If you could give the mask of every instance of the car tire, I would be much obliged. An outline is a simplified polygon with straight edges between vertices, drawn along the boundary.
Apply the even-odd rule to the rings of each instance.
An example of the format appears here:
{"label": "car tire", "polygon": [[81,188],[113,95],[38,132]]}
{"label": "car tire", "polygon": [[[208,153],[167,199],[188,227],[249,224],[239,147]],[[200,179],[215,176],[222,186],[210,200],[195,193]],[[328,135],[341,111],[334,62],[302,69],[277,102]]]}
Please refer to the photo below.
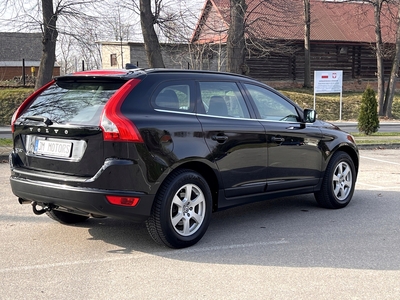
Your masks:
{"label": "car tire", "polygon": [[45,213],[52,219],[62,224],[75,224],[80,223],[86,221],[89,217],[90,216],[86,216],[69,213],[61,211],[53,210],[49,211]]}
{"label": "car tire", "polygon": [[182,248],[191,246],[195,244],[202,238],[206,231],[210,221],[212,209],[212,198],[210,189],[204,178],[199,174],[191,170],[180,170],[173,173],[163,182],[155,199],[150,217],[146,222],[146,226],[149,233],[155,242],[165,245],[171,248]]}
{"label": "car tire", "polygon": [[356,175],[354,163],[351,158],[347,153],[341,151],[335,153],[331,159],[326,169],[322,184],[320,191],[315,193],[315,197],[319,205],[325,208],[334,209],[342,208],[348,205],[352,198],[354,192],[355,186]]}

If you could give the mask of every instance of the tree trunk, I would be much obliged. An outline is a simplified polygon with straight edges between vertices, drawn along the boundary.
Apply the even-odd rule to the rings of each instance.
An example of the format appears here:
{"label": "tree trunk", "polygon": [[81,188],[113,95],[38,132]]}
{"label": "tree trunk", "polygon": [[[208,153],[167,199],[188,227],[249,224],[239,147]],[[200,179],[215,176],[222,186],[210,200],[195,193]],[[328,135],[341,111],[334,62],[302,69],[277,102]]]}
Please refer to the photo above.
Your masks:
{"label": "tree trunk", "polygon": [[155,20],[151,10],[151,5],[150,0],[140,0],[140,15],[142,32],[144,41],[146,54],[149,66],[149,67],[154,68],[165,68],[161,52],[161,48],[159,42],[158,37],[154,29]]}
{"label": "tree trunk", "polygon": [[395,90],[398,74],[400,63],[400,5],[398,12],[397,20],[396,43],[395,55],[394,57],[389,81],[386,93],[386,97],[383,106],[383,110],[382,112],[385,117],[389,118],[393,118],[392,111],[392,107]]}
{"label": "tree trunk", "polygon": [[36,79],[35,88],[37,89],[41,87],[47,83],[52,79],[55,60],[56,44],[58,34],[56,26],[57,19],[57,15],[53,11],[53,0],[42,0],[43,20],[43,24],[42,28],[43,34],[43,50],[37,78]]}
{"label": "tree trunk", "polygon": [[381,31],[381,24],[380,19],[382,4],[382,0],[377,0],[374,4],[374,13],[376,45],[377,72],[377,85],[378,89],[377,93],[379,109],[378,116],[384,116],[383,110],[384,98],[384,88],[385,83],[384,74],[383,51],[383,45]]}
{"label": "tree trunk", "polygon": [[245,39],[244,35],[245,25],[245,15],[247,7],[244,0],[230,0],[230,13],[231,19],[230,26],[228,31],[227,50],[227,71],[230,72],[240,74],[248,74],[248,68],[245,62]]}
{"label": "tree trunk", "polygon": [[304,82],[303,86],[308,88],[311,87],[311,71],[310,50],[310,25],[311,21],[310,12],[310,0],[304,0],[304,22],[305,26],[304,37],[304,53],[305,57],[304,70]]}

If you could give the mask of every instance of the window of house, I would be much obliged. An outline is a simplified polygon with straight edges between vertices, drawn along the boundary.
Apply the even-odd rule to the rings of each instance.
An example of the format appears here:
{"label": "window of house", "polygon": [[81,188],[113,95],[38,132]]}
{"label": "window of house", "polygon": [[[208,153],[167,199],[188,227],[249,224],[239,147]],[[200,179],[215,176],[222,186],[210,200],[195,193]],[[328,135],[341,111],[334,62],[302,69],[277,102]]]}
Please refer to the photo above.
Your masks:
{"label": "window of house", "polygon": [[114,53],[110,55],[110,64],[111,66],[115,66],[119,65],[117,63],[117,54]]}
{"label": "window of house", "polygon": [[337,58],[338,62],[347,62],[349,58],[348,53],[348,47],[346,46],[338,46],[337,49]]}

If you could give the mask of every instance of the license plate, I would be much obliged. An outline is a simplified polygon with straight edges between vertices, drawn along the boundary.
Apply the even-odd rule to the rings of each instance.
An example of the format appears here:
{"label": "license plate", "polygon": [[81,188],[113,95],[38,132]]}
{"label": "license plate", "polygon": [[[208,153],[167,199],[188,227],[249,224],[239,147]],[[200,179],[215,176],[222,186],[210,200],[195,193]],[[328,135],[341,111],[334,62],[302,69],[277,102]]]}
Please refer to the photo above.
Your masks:
{"label": "license plate", "polygon": [[66,157],[70,157],[71,152],[72,144],[71,142],[65,142],[49,140],[45,140],[37,139],[35,142],[34,152],[35,154],[52,156],[55,157],[60,157],[64,158]]}

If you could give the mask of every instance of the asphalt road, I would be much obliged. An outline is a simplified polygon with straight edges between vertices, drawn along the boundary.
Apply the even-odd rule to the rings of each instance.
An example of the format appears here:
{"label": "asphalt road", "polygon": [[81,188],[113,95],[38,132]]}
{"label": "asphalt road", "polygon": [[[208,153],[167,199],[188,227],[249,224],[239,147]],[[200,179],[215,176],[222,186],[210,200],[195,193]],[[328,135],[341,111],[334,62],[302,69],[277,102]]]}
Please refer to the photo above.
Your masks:
{"label": "asphalt road", "polygon": [[32,213],[30,205],[20,206],[11,192],[8,181],[9,172],[7,163],[0,164],[0,201],[2,208],[0,215],[0,299],[283,299],[400,299],[400,150],[361,150],[361,168],[353,201],[343,210],[329,210],[319,208],[311,195],[296,196],[243,206],[214,214],[208,232],[198,244],[188,249],[173,250],[156,245],[149,237],[144,225],[113,219],[92,219],[81,226],[64,226],[53,221],[45,215],[37,216]]}
{"label": "asphalt road", "polygon": [[11,131],[11,130],[10,126],[0,126],[0,138],[12,138]]}
{"label": "asphalt road", "polygon": [[[400,122],[381,122],[379,127],[378,132],[400,132]],[[347,132],[354,133],[359,132],[358,127],[357,128],[358,123],[356,122],[331,122],[338,126],[343,130]]]}

